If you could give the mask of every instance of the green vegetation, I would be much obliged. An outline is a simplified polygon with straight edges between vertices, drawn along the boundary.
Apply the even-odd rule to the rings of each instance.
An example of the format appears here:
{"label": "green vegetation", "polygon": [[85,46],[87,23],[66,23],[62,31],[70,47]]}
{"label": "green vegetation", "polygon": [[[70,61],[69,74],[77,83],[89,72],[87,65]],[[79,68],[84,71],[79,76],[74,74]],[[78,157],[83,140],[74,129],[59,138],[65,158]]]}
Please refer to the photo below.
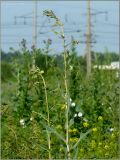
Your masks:
{"label": "green vegetation", "polygon": [[[2,68],[2,85],[1,121],[2,123],[1,130],[2,142],[1,140],[2,149],[1,147],[2,159],[102,159],[109,158],[118,159],[118,153],[119,119],[118,113],[119,107],[118,79],[116,76],[116,71],[93,69],[90,77],[86,80],[86,62],[85,57],[79,56],[76,50],[76,46],[79,42],[75,41],[72,36],[71,44],[67,45],[64,33],[64,26],[52,11],[46,11],[43,13],[55,21],[53,28],[54,33],[60,37],[63,42],[63,52],[59,55],[49,55],[49,47],[52,42],[49,38],[45,43],[45,49],[43,50],[33,47],[30,52],[26,47],[26,43],[22,44],[20,51],[13,53],[6,54],[2,52],[2,60],[1,64]],[[106,53],[102,54],[93,52],[92,64],[106,64],[118,59],[118,55],[113,53]],[[56,32],[56,27],[60,27],[60,32]],[[35,67],[33,62],[35,58]]]}

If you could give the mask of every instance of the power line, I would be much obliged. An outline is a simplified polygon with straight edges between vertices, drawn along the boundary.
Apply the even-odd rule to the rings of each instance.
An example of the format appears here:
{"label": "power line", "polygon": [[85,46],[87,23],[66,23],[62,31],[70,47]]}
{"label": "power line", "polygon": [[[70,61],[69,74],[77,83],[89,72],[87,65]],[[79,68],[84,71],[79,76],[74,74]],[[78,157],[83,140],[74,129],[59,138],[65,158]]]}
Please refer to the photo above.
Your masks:
{"label": "power line", "polygon": [[[28,27],[32,27],[31,23],[27,21],[27,19],[31,19],[35,16],[32,16],[32,13],[27,13],[26,15],[18,16],[16,16],[17,20],[16,24],[3,24],[2,26],[3,28],[1,29],[20,29],[18,28],[24,29],[28,29]],[[67,35],[71,33],[74,33],[75,37],[76,35],[80,37],[84,37],[84,35],[81,35],[77,33],[82,33],[84,31],[81,26],[86,26],[86,23],[84,22],[72,22],[68,21],[68,17],[66,17],[67,20],[65,22],[65,27],[69,26],[70,28],[71,29],[66,29],[65,32]],[[50,31],[41,31],[42,29],[45,30],[44,29],[52,27],[52,25],[50,25],[44,21],[43,24],[38,24],[37,23],[36,28],[39,28],[40,31],[38,31],[37,32],[36,36],[40,38],[40,37],[44,37],[47,36],[48,33],[50,33]],[[99,24],[99,25],[101,24],[102,26],[109,25],[109,27],[120,27],[116,24],[100,22],[96,21],[96,23],[92,22],[92,18],[91,21],[91,28],[93,23],[96,25]],[[108,32],[100,31],[101,30],[97,31],[99,30],[95,31],[96,32],[100,32],[98,33],[99,35],[104,34],[109,34],[111,36],[112,34],[116,35],[115,34],[119,35],[118,34],[117,32],[113,32],[107,31]],[[97,11],[95,8],[96,14],[95,12],[90,14],[90,16],[96,16],[98,14],[103,14],[106,12]],[[95,43],[95,39],[93,42],[92,36],[93,38],[93,33],[89,34],[91,35],[91,39],[89,43],[91,43],[89,44]],[[85,41],[81,38],[82,39],[81,44],[87,43],[89,42],[85,40]],[[23,22],[21,23],[19,22],[18,24],[18,18],[23,19]],[[80,26],[82,30],[76,29],[74,31],[73,27],[74,28],[76,27],[80,28]],[[36,15],[36,18],[43,17],[43,16]],[[25,35],[21,35],[21,37],[25,37]],[[91,10],[91,11],[95,9],[90,8]],[[26,37],[30,37],[28,36],[30,35],[26,36]],[[10,37],[12,36],[7,36]],[[30,31],[29,29],[28,31]],[[16,37],[18,37],[17,35]]]}
{"label": "power line", "polygon": [[[30,23],[26,22],[25,24],[21,22],[22,23],[18,22],[20,23],[12,24],[2,24],[1,27],[10,27],[8,28],[12,27],[16,27],[14,28],[18,27],[22,27],[20,26],[27,27],[29,26],[32,27],[32,23]],[[78,23],[74,22],[70,22],[72,23],[65,23],[65,26],[78,26],[76,25],[80,26],[79,25],[85,26],[86,25],[85,22],[76,22]],[[97,25],[101,25],[100,24],[103,26],[104,25],[109,25],[109,27],[119,27],[119,25],[117,24],[108,23],[100,22],[96,22],[93,24]],[[46,27],[52,27],[52,25],[44,25],[45,28]],[[42,27],[43,25],[39,25],[38,23],[37,27]]]}
{"label": "power line", "polygon": [[[19,41],[2,41],[2,44],[10,44],[8,43],[15,44],[13,43],[19,44],[21,42]],[[109,44],[112,45],[117,45],[119,48],[119,43],[115,43],[109,42],[108,46]],[[106,41],[99,41],[99,44],[106,44]],[[53,44],[52,45],[61,43],[58,41],[53,41]],[[80,41],[80,45],[85,45],[85,41]],[[32,39],[31,41],[27,41],[27,44],[32,44]],[[43,43],[45,42],[39,41],[37,42]]]}
{"label": "power line", "polygon": [[106,23],[99,21],[96,22],[98,23],[94,22],[97,24],[97,23],[103,25],[108,25],[112,27],[119,27],[119,25],[118,24],[110,23]]}

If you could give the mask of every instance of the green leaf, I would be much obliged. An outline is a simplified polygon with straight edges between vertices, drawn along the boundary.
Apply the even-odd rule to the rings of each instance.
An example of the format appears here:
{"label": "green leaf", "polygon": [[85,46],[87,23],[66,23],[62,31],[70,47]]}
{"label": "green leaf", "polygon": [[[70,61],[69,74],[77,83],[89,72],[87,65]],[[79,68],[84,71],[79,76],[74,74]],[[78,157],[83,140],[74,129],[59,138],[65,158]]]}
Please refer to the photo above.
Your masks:
{"label": "green leaf", "polygon": [[75,110],[77,111],[75,112],[80,112],[84,113],[84,112],[80,106],[76,106]]}
{"label": "green leaf", "polygon": [[63,26],[63,25],[58,18],[56,21],[56,24],[59,26]]}
{"label": "green leaf", "polygon": [[73,159],[77,159],[78,153],[78,147],[75,151],[75,155]]}
{"label": "green leaf", "polygon": [[58,138],[65,142],[65,138],[60,134],[53,128],[52,128],[44,123],[45,122],[40,122],[46,129],[48,132],[56,134]]}
{"label": "green leaf", "polygon": [[79,140],[78,140],[74,146],[71,148],[74,149],[78,146],[81,141],[82,140],[86,138],[86,137],[92,130],[91,129],[89,130],[85,133],[81,133],[80,136]]}
{"label": "green leaf", "polygon": [[44,120],[48,121],[46,117],[42,114],[39,112],[40,113],[33,111],[32,112],[41,116]]}
{"label": "green leaf", "polygon": [[70,119],[69,124],[69,129],[74,123],[74,119]]}
{"label": "green leaf", "polygon": [[43,146],[42,145],[38,146],[49,153],[49,150]]}
{"label": "green leaf", "polygon": [[61,34],[53,29],[52,30],[56,35],[60,35]]}
{"label": "green leaf", "polygon": [[57,135],[58,138],[65,142],[65,138],[54,129],[46,125],[45,128],[46,126],[47,131],[48,131]]}
{"label": "green leaf", "polygon": [[3,125],[1,128],[1,137],[4,138],[2,137],[6,136],[6,133],[7,135],[9,131],[7,127]]}

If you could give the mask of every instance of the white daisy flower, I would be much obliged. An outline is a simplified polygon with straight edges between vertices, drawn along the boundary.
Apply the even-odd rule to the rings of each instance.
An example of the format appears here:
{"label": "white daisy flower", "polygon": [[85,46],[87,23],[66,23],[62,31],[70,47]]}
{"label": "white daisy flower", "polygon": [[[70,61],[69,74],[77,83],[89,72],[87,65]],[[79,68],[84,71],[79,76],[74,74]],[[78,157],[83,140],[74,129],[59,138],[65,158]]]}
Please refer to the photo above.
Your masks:
{"label": "white daisy flower", "polygon": [[83,114],[80,112],[78,113],[78,117],[82,117]]}
{"label": "white daisy flower", "polygon": [[110,128],[109,130],[110,132],[114,131],[114,128]]}
{"label": "white daisy flower", "polygon": [[31,122],[33,119],[33,117],[31,117],[30,120]]}
{"label": "white daisy flower", "polygon": [[20,120],[20,125],[24,126],[25,124],[25,120],[23,119]]}
{"label": "white daisy flower", "polygon": [[74,114],[74,117],[77,117],[77,114]]}
{"label": "white daisy flower", "polygon": [[72,99],[70,97],[70,102],[72,102]]}
{"label": "white daisy flower", "polygon": [[74,101],[72,104],[71,102],[71,106],[74,107],[76,107],[74,106],[76,105]]}

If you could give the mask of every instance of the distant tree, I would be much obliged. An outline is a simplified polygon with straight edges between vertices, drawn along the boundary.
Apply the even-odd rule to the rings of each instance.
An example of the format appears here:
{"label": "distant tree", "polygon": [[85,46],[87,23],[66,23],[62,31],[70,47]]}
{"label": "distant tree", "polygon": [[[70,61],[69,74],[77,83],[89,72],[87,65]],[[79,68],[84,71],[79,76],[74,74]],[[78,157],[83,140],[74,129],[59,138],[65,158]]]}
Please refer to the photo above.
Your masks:
{"label": "distant tree", "polygon": [[110,52],[107,50],[106,49],[104,53],[100,52],[93,52],[92,50],[92,60],[93,64],[102,64],[100,65],[105,64],[109,64],[114,61],[119,61],[119,54],[118,54],[114,52]]}
{"label": "distant tree", "polygon": [[12,77],[13,79],[13,69],[11,65],[11,64],[8,63],[4,61],[2,61],[1,64],[1,81],[4,82],[5,82],[11,79]]}

